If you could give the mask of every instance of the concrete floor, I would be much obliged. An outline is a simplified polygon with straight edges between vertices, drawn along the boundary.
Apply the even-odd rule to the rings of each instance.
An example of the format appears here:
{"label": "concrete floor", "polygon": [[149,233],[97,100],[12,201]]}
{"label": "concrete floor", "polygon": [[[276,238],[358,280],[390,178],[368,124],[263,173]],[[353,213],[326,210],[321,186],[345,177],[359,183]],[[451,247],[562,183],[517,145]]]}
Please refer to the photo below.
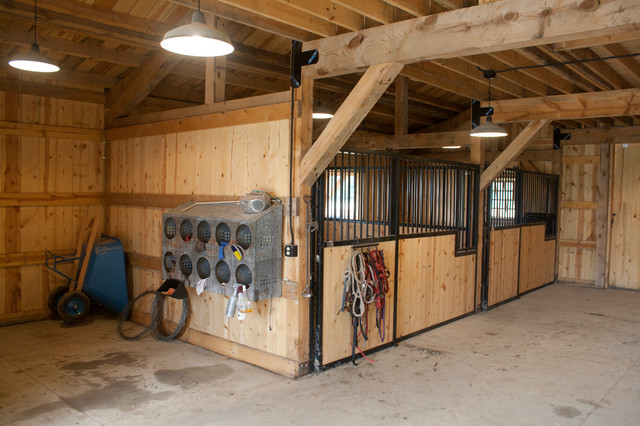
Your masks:
{"label": "concrete floor", "polygon": [[345,365],[295,381],[181,342],[164,343],[148,338],[133,343],[118,338],[113,318],[100,314],[81,326],[67,327],[54,320],[0,328],[0,424],[53,425],[138,424],[371,424],[398,423],[429,425],[640,425],[640,292],[592,289],[555,284],[490,311],[464,319],[403,342],[399,346],[374,354],[375,363],[362,361],[359,366]]}

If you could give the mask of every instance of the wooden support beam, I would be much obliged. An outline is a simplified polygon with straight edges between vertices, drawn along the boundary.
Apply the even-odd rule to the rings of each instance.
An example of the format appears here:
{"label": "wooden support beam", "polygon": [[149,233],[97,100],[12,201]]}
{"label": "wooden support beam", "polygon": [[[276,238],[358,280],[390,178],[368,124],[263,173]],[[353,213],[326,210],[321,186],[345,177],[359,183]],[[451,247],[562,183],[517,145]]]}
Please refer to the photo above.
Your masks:
{"label": "wooden support beam", "polygon": [[520,153],[522,153],[533,139],[533,138],[544,126],[548,124],[550,120],[543,119],[541,120],[532,120],[527,126],[487,168],[482,174],[480,178],[480,191],[485,190],[490,184],[508,165],[508,164],[516,159]]}
{"label": "wooden support beam", "polygon": [[207,58],[205,61],[206,68],[205,79],[205,104],[224,102],[225,98],[226,74],[226,57],[216,57],[214,58]]}
{"label": "wooden support beam", "polygon": [[101,141],[105,140],[105,135],[103,130],[99,129],[95,129],[72,127],[50,125],[7,121],[0,121],[0,135],[10,135],[32,137],[69,139],[91,141]]}
{"label": "wooden support beam", "polygon": [[598,196],[598,206],[596,212],[596,254],[595,277],[595,286],[599,288],[606,288],[607,280],[606,268],[607,260],[607,248],[609,221],[608,209],[609,205],[610,158],[611,145],[605,144],[600,146],[600,162],[598,172],[598,182],[597,186]]}
{"label": "wooden support beam", "polygon": [[600,144],[604,143],[609,144],[619,144],[626,143],[631,144],[640,143],[640,126],[629,126],[627,127],[599,128],[567,129],[566,132],[572,135],[570,140],[563,141],[561,145],[573,145]]}
{"label": "wooden support beam", "polygon": [[631,41],[640,40],[640,29],[609,35],[592,37],[578,40],[561,42],[554,44],[554,49],[559,51],[566,50],[570,50],[582,48],[586,48],[614,43],[621,43]]}
{"label": "wooden support beam", "polygon": [[469,135],[470,131],[457,131],[453,132],[423,133],[417,133],[397,136],[391,135],[377,134],[369,132],[355,132],[346,145],[350,148],[378,150],[390,149],[409,149],[440,148],[446,146],[462,146],[467,147],[471,144]]}
{"label": "wooden support beam", "polygon": [[84,192],[80,193],[50,193],[2,192],[0,195],[0,207],[41,207],[64,206],[91,205],[99,205],[105,202],[105,193]]}
{"label": "wooden support beam", "polygon": [[180,60],[180,56],[165,50],[160,50],[146,61],[144,65],[138,68],[122,80],[107,93],[105,113],[107,123],[112,122],[116,118],[127,115],[135,109],[144,99],[172,70]]}
{"label": "wooden support beam", "polygon": [[388,63],[370,67],[365,73],[330,121],[318,139],[311,147],[302,160],[300,173],[301,183],[310,186],[330,163],[377,101],[393,81],[404,65],[396,63]]}
{"label": "wooden support beam", "polygon": [[395,101],[395,135],[406,135],[408,132],[408,77],[401,75],[395,78],[395,93],[396,97]]}
{"label": "wooden support beam", "polygon": [[613,35],[637,29],[640,21],[640,4],[635,0],[550,0],[543,2],[533,2],[529,0],[502,0],[498,7],[490,4],[460,9],[335,36],[304,43],[303,50],[318,49],[320,53],[318,63],[304,68],[305,76],[317,78],[356,72],[374,64],[397,62],[406,64],[435,59],[444,59],[582,39],[591,37]]}
{"label": "wooden support beam", "polygon": [[113,140],[157,135],[210,129],[243,124],[256,123],[288,119],[290,116],[290,102],[281,104],[264,106],[248,109],[235,110],[228,112],[221,112],[198,116],[171,120],[154,123],[136,125],[132,126],[110,129],[106,131],[107,140]]}
{"label": "wooden support beam", "polygon": [[40,96],[80,101],[101,104],[105,104],[105,96],[102,90],[98,92],[67,87],[60,85],[36,83],[20,80],[22,79],[6,77],[8,78],[0,78],[0,91],[33,95],[34,96]]}
{"label": "wooden support beam", "polygon": [[[532,120],[549,119],[554,120],[620,116],[640,114],[640,89],[634,88],[632,89],[550,96],[532,98],[491,101],[491,105],[494,109],[493,122],[518,122]],[[481,106],[487,106],[487,102],[483,102]]]}
{"label": "wooden support beam", "polygon": [[229,112],[237,110],[284,103],[290,101],[290,91],[276,93],[227,101],[215,104],[209,104],[152,113],[138,115],[115,120],[112,124],[111,128],[116,128],[132,126],[193,117],[203,116],[208,114]]}

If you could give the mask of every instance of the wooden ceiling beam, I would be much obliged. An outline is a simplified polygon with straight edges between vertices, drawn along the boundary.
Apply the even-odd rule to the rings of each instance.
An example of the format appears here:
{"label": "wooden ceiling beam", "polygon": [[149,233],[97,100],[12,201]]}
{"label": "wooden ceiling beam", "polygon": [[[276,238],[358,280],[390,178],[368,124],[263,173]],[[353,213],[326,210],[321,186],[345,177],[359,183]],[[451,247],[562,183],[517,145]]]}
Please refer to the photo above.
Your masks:
{"label": "wooden ceiling beam", "polygon": [[[317,36],[328,37],[338,34],[338,27],[334,24],[314,18],[313,16],[309,14],[280,3],[275,0],[262,0],[258,1],[254,0],[203,0],[201,3],[201,10],[216,14],[217,5],[222,4],[236,8],[269,20],[273,21],[308,32]],[[177,3],[184,4],[194,3],[187,0],[172,0]]]}
{"label": "wooden ceiling beam", "polygon": [[[318,36],[312,32],[274,20],[248,10],[236,7],[232,4],[223,3],[210,0],[205,0],[201,2],[201,10],[247,26],[284,37],[303,41],[314,40]],[[167,0],[173,3],[185,6],[195,10],[198,4],[192,0]]]}
{"label": "wooden ceiling beam", "polygon": [[455,146],[470,147],[470,130],[465,131],[442,132],[432,133],[417,133],[401,135],[393,135],[377,134],[365,132],[355,132],[348,141],[346,145],[349,148],[379,150],[390,149],[410,149],[439,148],[447,146]]}
{"label": "wooden ceiling beam", "polygon": [[[548,68],[531,68],[518,70],[522,73],[545,84],[561,93],[571,93],[576,91],[577,87],[573,82],[553,72]],[[516,50],[512,51],[494,52],[489,55],[505,64],[510,68],[533,66],[540,65],[540,62],[531,60],[530,58],[522,54],[521,51]]]}
{"label": "wooden ceiling beam", "polygon": [[340,150],[380,97],[394,80],[403,67],[400,63],[378,64],[369,68],[327,125],[318,139],[311,147],[302,159],[299,176],[303,185],[311,185],[330,163],[336,154]]}
{"label": "wooden ceiling beam", "polygon": [[[640,88],[629,89],[601,92],[595,92],[520,99],[499,100],[490,102],[494,110],[493,118],[494,122],[519,122],[537,119],[550,119],[557,120],[625,116],[630,116],[640,114]],[[483,102],[482,106],[487,106],[487,102]]]}
{"label": "wooden ceiling beam", "polygon": [[[433,63],[457,74],[475,81],[477,87],[483,88],[488,92],[480,99],[485,99],[488,95],[489,80],[484,77],[482,72],[476,66],[462,59],[455,58],[442,61],[433,61]],[[520,98],[529,97],[529,93],[527,89],[511,82],[505,79],[495,78],[491,82],[492,93],[495,97],[499,98],[516,97]],[[455,75],[452,79],[457,79]]]}
{"label": "wooden ceiling beam", "polygon": [[171,71],[180,60],[180,56],[164,50],[161,50],[152,57],[142,66],[138,68],[121,81],[108,92],[106,100],[105,111],[106,122],[110,123],[117,118],[127,115],[135,109],[144,99]]}
{"label": "wooden ceiling beam", "polygon": [[392,6],[380,0],[333,0],[333,2],[351,10],[381,24],[388,24],[395,21],[395,11]]}
{"label": "wooden ceiling beam", "polygon": [[[39,18],[38,27],[49,28],[59,31],[61,28],[67,30],[76,31],[109,41],[113,41],[120,44],[125,44],[134,47],[153,47],[157,46],[160,40],[157,35],[150,34],[144,32],[123,27],[114,23],[105,23],[93,20],[89,18],[85,19],[79,19],[73,15],[43,8],[39,8],[38,11]],[[24,19],[32,19],[33,15],[33,6],[20,3],[14,0],[2,0],[0,3],[0,11],[8,11],[16,15],[22,14]]]}
{"label": "wooden ceiling beam", "polygon": [[[523,97],[534,96],[544,96],[557,93],[549,93],[549,87],[548,83],[544,83],[532,78],[526,74],[518,71],[513,71],[509,72],[501,73],[492,81],[492,87],[501,81],[509,82],[510,84],[521,88],[520,93],[531,93]],[[510,67],[501,62],[491,55],[472,55],[461,59],[476,67],[474,74],[482,76],[482,73],[476,68],[499,70],[508,68]]]}
{"label": "wooden ceiling beam", "polygon": [[584,39],[560,42],[553,45],[554,49],[560,51],[594,47],[595,46],[600,46],[615,43],[621,43],[640,40],[640,29],[608,35],[602,36],[591,37]]}
{"label": "wooden ceiling beam", "polygon": [[[627,71],[632,83],[637,86],[640,86],[640,64],[635,57],[625,57],[612,60],[616,62]],[[605,54],[604,56],[621,56],[629,54],[627,50],[619,44],[610,44],[601,46],[598,50]]]}
{"label": "wooden ceiling beam", "polygon": [[563,141],[561,145],[575,145],[596,144],[607,143],[612,144],[635,143],[640,143],[640,126],[632,126],[605,128],[593,128],[571,129],[566,131],[572,135],[570,140]]}
{"label": "wooden ceiling beam", "polygon": [[472,99],[482,99],[486,94],[485,90],[478,89],[473,81],[467,77],[461,77],[454,79],[450,79],[451,73],[432,63],[423,63],[419,64],[408,65],[403,69],[402,74],[413,80],[421,82],[441,89],[450,92]]}
{"label": "wooden ceiling beam", "polygon": [[[594,87],[601,90],[609,90],[612,88],[596,76],[595,76],[582,64],[575,64],[569,63],[563,66],[573,71],[578,76]],[[548,62],[570,62],[574,60],[565,52],[557,52],[548,46],[538,46],[538,49],[552,59]]]}
{"label": "wooden ceiling beam", "polygon": [[318,63],[306,67],[302,70],[306,77],[319,78],[355,72],[377,63],[400,62],[405,64],[435,59],[444,59],[579,39],[614,34],[637,29],[640,21],[640,4],[634,0],[586,1],[574,0],[551,0],[544,2],[532,2],[528,0],[502,0],[499,7],[489,4],[460,9],[372,28],[304,43],[303,50],[318,49],[320,53]]}
{"label": "wooden ceiling beam", "polygon": [[605,61],[598,60],[600,57],[594,53],[594,51],[590,49],[575,49],[577,50],[567,51],[566,53],[577,60],[591,60],[582,64],[588,69],[613,89],[622,89],[631,88],[632,86]]}
{"label": "wooden ceiling beam", "polygon": [[[85,45],[80,42],[67,40],[51,36],[47,34],[38,34],[38,42],[42,52],[48,52],[52,51],[82,58],[121,64],[134,67],[140,66],[145,61],[144,56],[130,52],[116,50],[99,46],[90,45]],[[0,41],[7,43],[30,47],[33,42],[33,35],[29,32],[19,32],[14,30],[8,31],[6,27],[0,26]]]}
{"label": "wooden ceiling beam", "polygon": [[532,141],[535,135],[545,126],[549,123],[549,119],[537,119],[531,121],[527,126],[485,170],[480,177],[480,186],[479,190],[482,191],[486,189],[496,177],[500,175],[505,168],[521,154]]}
{"label": "wooden ceiling beam", "polygon": [[279,3],[293,8],[305,13],[308,13],[317,18],[334,24],[352,31],[356,31],[365,28],[364,21],[364,17],[353,11],[331,1],[323,0],[316,0],[312,1],[306,0],[275,0]]}
{"label": "wooden ceiling beam", "polygon": [[119,80],[118,78],[102,75],[66,69],[62,69],[53,75],[49,74],[33,73],[29,73],[28,76],[20,72],[8,65],[9,58],[0,58],[0,71],[19,76],[22,80],[26,79],[33,82],[46,84],[52,81],[63,83],[72,84],[77,86],[97,88],[101,90],[113,87]]}
{"label": "wooden ceiling beam", "polygon": [[0,91],[5,91],[9,92],[22,93],[31,95],[73,100],[100,104],[104,104],[105,100],[105,96],[102,91],[99,92],[66,87],[62,85],[58,85],[38,83],[24,81],[8,77],[0,78]]}
{"label": "wooden ceiling beam", "polygon": [[425,2],[421,0],[383,0],[388,4],[406,12],[412,16],[419,17],[427,15],[428,11],[426,7]]}
{"label": "wooden ceiling beam", "polygon": [[[583,91],[591,91],[594,89],[592,85],[587,84],[581,80],[573,76],[563,68],[556,66],[551,66],[543,68],[546,70],[571,84],[573,88],[565,93],[571,93],[574,91],[573,87]],[[540,65],[546,65],[551,62],[542,56],[542,53],[535,47],[527,49],[521,49],[515,50],[521,55],[528,59],[535,64]],[[508,52],[500,52],[504,54]]]}

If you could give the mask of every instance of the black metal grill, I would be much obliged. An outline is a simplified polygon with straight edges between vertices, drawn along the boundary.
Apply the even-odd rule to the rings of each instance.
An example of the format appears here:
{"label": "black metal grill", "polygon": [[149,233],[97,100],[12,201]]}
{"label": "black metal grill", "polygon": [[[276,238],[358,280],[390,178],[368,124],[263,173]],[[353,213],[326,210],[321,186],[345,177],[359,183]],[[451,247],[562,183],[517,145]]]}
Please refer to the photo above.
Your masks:
{"label": "black metal grill", "polygon": [[556,234],[557,222],[558,177],[554,175],[518,170],[508,169],[495,179],[490,186],[488,192],[488,202],[489,208],[487,212],[488,226],[494,228],[506,227],[534,223],[546,223],[546,236],[552,236]]}
{"label": "black metal grill", "polygon": [[444,233],[457,233],[456,245],[457,251],[474,250],[476,246],[476,209],[478,193],[478,166],[432,160],[389,153],[371,153],[344,151],[339,153],[318,181],[316,188],[320,191],[319,200],[321,204],[323,239],[330,244],[366,242],[400,236],[430,235]]}

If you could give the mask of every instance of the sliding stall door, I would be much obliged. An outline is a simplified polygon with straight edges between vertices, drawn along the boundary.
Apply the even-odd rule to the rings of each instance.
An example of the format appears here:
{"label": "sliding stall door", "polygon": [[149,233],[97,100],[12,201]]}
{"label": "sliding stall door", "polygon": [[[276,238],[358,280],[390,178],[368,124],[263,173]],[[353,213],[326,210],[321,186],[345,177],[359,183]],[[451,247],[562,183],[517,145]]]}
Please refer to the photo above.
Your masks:
{"label": "sliding stall door", "polygon": [[613,178],[611,244],[609,272],[609,286],[614,287],[640,290],[640,144],[634,144],[624,148],[620,145],[615,145],[614,170]]}

